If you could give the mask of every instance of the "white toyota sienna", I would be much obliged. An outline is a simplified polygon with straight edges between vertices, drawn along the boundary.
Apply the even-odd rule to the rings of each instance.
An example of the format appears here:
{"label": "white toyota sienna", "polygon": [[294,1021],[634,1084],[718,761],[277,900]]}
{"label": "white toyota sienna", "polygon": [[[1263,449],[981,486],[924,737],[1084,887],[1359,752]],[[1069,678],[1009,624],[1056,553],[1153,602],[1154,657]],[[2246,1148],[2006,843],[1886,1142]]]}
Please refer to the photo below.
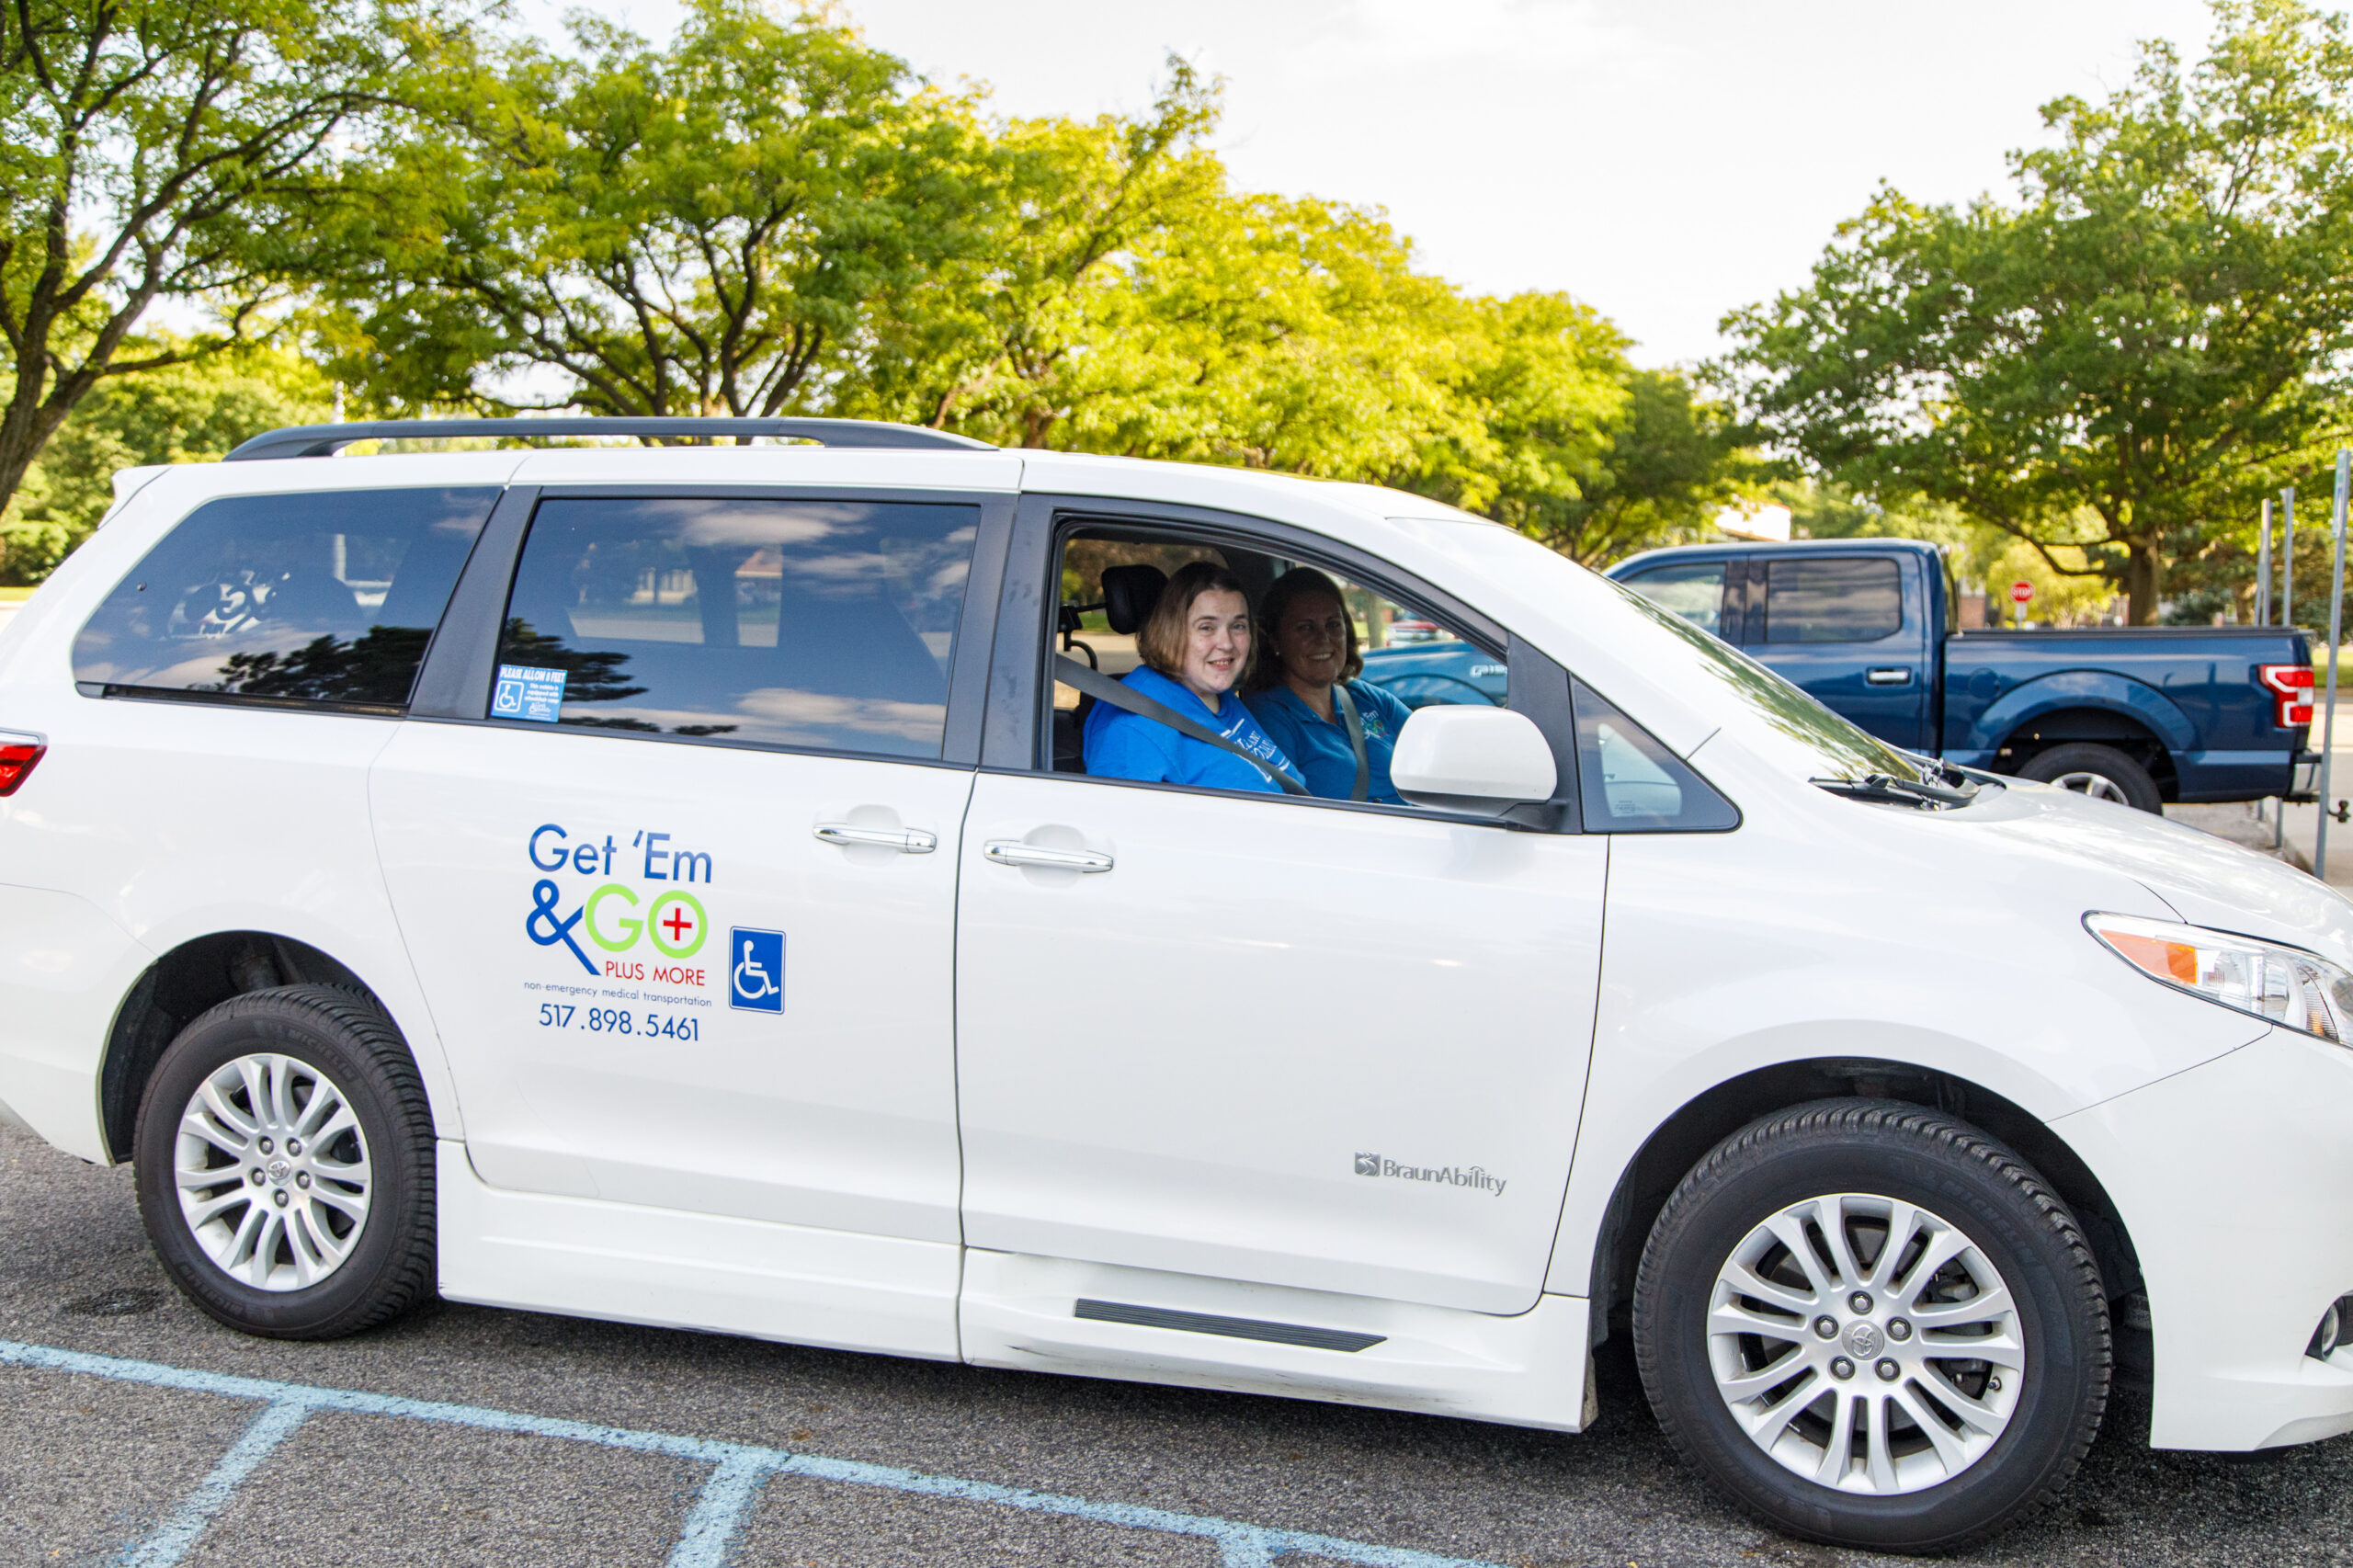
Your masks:
{"label": "white toyota sienna", "polygon": [[[314,426],[256,437],[221,463],[126,472],[110,518],[0,632],[0,1115],[86,1161],[131,1163],[153,1244],[193,1302],[247,1333],[316,1339],[363,1331],[430,1297],[970,1363],[1314,1398],[1571,1431],[1594,1420],[1593,1346],[1630,1333],[1654,1414],[1694,1467],[1776,1528],[1860,1548],[1948,1549],[2012,1523],[2061,1489],[2095,1436],[2117,1374],[2151,1379],[2155,1446],[2248,1451],[2353,1430],[2353,911],[2313,879],[2173,824],[2049,788],[1956,772],[1875,740],[1723,644],[1508,529],[1404,494],[1218,469],[990,449],[939,433],[838,421],[604,421]],[[1281,573],[1312,565],[1341,589],[1351,659],[1404,710],[1385,790],[1344,798],[1089,777],[1083,736],[1167,578],[1192,562],[1222,566],[1255,605]],[[580,433],[740,436],[738,446],[588,446],[338,455],[358,441]]]}

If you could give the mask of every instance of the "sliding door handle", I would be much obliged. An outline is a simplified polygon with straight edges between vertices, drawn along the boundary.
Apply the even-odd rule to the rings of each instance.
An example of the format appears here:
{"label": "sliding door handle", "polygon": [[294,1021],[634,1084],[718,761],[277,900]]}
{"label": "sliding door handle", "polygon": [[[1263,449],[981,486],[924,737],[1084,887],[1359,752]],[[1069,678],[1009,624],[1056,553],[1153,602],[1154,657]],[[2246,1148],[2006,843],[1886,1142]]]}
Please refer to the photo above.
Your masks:
{"label": "sliding door handle", "polygon": [[935,835],[923,830],[870,828],[851,824],[817,824],[813,834],[820,841],[834,845],[885,847],[909,854],[929,854],[936,850],[938,843]]}
{"label": "sliding door handle", "polygon": [[1877,686],[1899,686],[1909,685],[1913,678],[1913,672],[1908,666],[1870,668],[1866,674],[1867,684]]}
{"label": "sliding door handle", "polygon": [[1115,863],[1110,855],[1096,851],[1034,845],[1017,840],[993,840],[984,845],[983,857],[993,863],[1010,867],[1063,869],[1088,873],[1108,872]]}

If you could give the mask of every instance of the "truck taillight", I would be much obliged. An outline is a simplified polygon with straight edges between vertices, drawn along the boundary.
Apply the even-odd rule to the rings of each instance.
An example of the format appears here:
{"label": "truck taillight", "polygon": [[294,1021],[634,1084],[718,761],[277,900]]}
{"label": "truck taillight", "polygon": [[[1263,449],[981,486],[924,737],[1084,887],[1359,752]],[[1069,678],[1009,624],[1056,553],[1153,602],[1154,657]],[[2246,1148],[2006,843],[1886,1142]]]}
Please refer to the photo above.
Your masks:
{"label": "truck taillight", "polygon": [[2288,728],[2309,725],[2313,718],[2313,671],[2307,665],[2259,665],[2258,675],[2262,684],[2277,695],[2275,721],[2279,727]]}

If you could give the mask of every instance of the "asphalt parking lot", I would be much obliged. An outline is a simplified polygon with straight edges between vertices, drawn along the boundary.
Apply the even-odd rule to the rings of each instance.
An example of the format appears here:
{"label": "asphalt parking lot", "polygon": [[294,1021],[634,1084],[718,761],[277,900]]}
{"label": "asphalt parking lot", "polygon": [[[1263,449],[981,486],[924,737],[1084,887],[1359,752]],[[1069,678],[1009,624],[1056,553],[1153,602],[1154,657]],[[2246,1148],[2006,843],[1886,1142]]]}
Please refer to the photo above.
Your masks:
{"label": "asphalt parking lot", "polygon": [[[1640,1403],[1629,1361],[1604,1347],[1601,1425],[1577,1437],[1301,1403],[967,1369],[449,1305],[335,1345],[265,1343],[224,1331],[181,1301],[153,1260],[135,1214],[129,1171],[94,1169],[12,1131],[0,1131],[0,1554],[10,1563],[276,1565],[519,1564],[1190,1564],[1354,1562],[1422,1568],[1450,1561],[1520,1565],[1843,1564],[1880,1561],[1762,1533],[1681,1471]],[[2341,1439],[2255,1464],[2151,1451],[2130,1432],[2146,1407],[2128,1392],[2062,1507],[1963,1562],[1995,1563],[2341,1563],[2353,1558],[2353,1441]]]}

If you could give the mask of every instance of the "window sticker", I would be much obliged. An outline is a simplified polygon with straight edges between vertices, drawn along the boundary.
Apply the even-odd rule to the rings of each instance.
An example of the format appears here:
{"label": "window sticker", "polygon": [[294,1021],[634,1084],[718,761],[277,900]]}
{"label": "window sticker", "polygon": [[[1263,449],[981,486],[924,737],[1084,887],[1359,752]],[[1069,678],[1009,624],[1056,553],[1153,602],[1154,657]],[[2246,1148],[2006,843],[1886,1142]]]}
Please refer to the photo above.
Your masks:
{"label": "window sticker", "polygon": [[550,723],[558,722],[568,672],[563,669],[507,665],[499,665],[492,707],[492,716]]}

